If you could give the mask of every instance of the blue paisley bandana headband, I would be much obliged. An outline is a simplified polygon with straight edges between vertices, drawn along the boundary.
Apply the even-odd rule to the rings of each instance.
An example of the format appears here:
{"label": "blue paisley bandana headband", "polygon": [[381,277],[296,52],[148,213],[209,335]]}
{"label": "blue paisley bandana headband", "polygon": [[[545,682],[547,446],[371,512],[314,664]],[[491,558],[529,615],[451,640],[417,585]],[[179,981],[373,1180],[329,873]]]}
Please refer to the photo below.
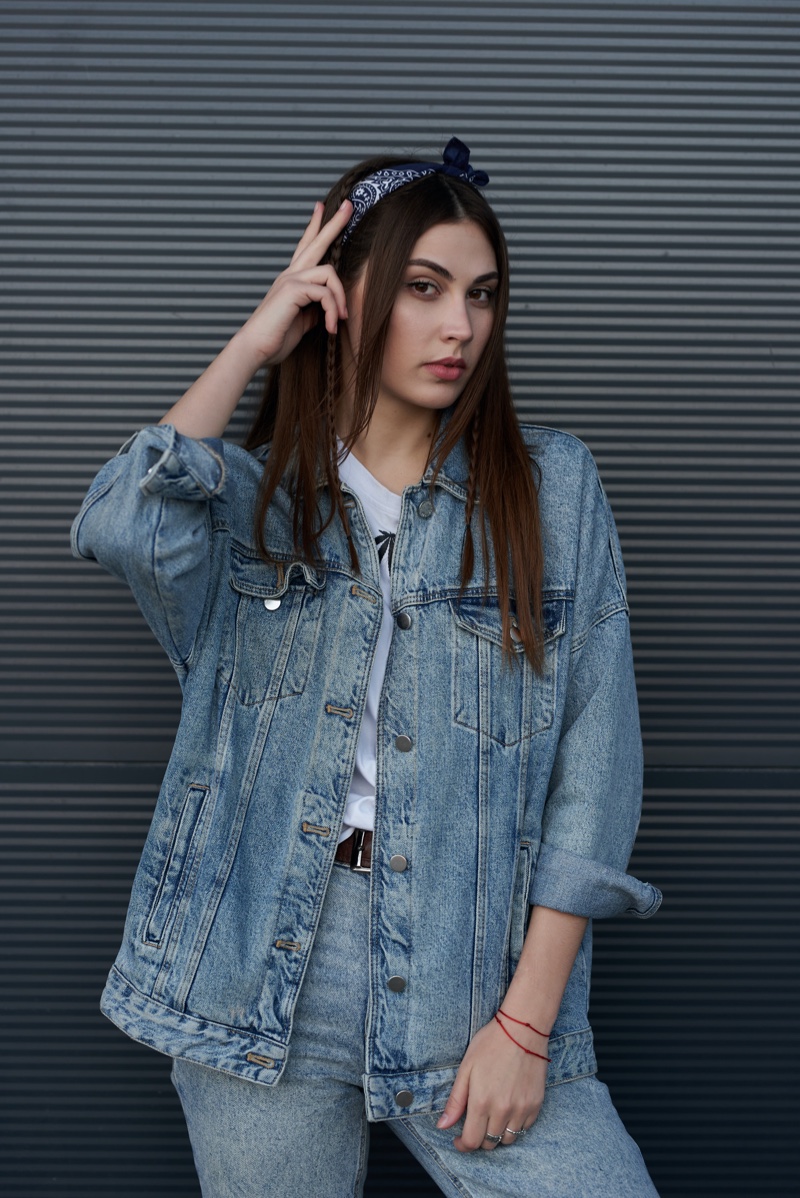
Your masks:
{"label": "blue paisley bandana headband", "polygon": [[381,199],[403,186],[427,175],[438,173],[458,178],[476,187],[485,187],[489,182],[489,176],[483,171],[476,171],[469,163],[469,148],[457,138],[453,136],[444,149],[442,163],[419,162],[402,164],[380,170],[358,182],[347,197],[353,203],[354,211],[342,235],[342,245],[346,242],[366,212]]}

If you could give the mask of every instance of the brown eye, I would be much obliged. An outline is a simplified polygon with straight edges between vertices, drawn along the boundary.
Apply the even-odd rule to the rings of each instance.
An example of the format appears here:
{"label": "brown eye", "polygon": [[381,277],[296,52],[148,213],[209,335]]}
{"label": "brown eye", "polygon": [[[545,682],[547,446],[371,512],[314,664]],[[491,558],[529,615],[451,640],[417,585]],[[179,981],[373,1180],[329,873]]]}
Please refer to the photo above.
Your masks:
{"label": "brown eye", "polygon": [[436,293],[436,286],[432,281],[424,279],[417,279],[409,282],[407,285],[415,294],[422,296],[430,296]]}

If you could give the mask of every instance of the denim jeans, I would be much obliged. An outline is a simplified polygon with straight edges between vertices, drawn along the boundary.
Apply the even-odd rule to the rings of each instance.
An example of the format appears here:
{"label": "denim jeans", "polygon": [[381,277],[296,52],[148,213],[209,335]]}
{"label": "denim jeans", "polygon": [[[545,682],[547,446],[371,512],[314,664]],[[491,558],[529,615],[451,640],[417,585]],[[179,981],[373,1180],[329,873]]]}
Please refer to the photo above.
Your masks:
{"label": "denim jeans", "polygon": [[[204,1198],[297,1198],[298,1193],[320,1198],[351,1198],[362,1194],[368,1155],[369,1131],[361,1082],[365,1057],[364,1037],[368,992],[369,877],[335,864],[307,972],[296,1009],[286,1073],[275,1086],[265,1087],[181,1058],[175,1059],[172,1077],[183,1106]],[[440,1112],[390,1119],[389,1125],[447,1196],[462,1198],[658,1198],[638,1148],[626,1132],[604,1085],[592,1076],[549,1087],[539,1117],[526,1136],[510,1147],[461,1154],[452,1144],[463,1123],[442,1131],[435,1127]]]}

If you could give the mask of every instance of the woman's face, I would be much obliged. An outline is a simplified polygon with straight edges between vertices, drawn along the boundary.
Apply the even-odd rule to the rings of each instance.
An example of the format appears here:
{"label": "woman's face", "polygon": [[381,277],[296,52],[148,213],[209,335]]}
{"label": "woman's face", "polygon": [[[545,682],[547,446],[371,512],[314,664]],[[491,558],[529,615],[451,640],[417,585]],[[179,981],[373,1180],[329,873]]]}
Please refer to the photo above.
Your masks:
{"label": "woman's face", "polygon": [[[495,316],[494,295],[498,285],[498,270],[494,250],[481,228],[470,220],[436,225],[423,234],[414,245],[390,319],[383,360],[379,406],[424,408],[435,411],[449,407],[461,395],[488,342]],[[356,346],[360,335],[364,278],[363,274],[348,295],[348,336]]]}

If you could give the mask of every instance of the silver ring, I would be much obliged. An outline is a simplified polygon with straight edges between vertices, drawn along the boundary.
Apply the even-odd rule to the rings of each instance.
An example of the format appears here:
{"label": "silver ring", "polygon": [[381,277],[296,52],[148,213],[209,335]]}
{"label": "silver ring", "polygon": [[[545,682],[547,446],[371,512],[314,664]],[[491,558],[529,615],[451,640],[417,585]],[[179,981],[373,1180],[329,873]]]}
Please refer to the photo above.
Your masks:
{"label": "silver ring", "polygon": [[502,1140],[502,1135],[497,1135],[486,1133],[484,1139],[488,1140],[494,1143],[500,1143]]}
{"label": "silver ring", "polygon": [[524,1136],[528,1129],[524,1128],[516,1130],[506,1127],[505,1132],[512,1135],[516,1137]]}

